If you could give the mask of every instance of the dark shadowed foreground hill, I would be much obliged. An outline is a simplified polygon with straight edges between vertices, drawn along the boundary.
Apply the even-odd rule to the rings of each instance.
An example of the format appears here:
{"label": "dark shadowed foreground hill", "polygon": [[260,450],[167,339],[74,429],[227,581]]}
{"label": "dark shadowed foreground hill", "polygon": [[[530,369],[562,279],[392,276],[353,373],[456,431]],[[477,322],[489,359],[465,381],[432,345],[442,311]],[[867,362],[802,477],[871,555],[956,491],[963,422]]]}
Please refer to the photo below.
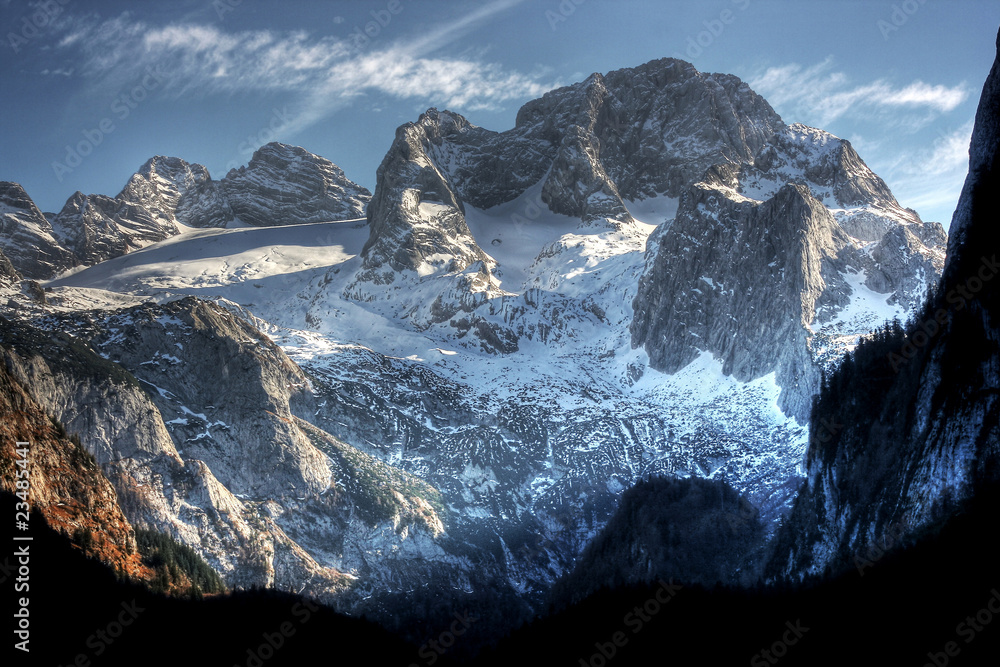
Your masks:
{"label": "dark shadowed foreground hill", "polygon": [[[91,665],[98,667],[125,665],[202,665],[215,667],[277,665],[331,665],[354,664],[367,655],[371,664],[406,665],[419,659],[417,650],[366,620],[345,617],[296,595],[265,589],[204,598],[199,601],[153,594],[144,586],[119,580],[111,569],[96,560],[86,558],[70,539],[50,529],[37,511],[30,516],[29,544],[29,591],[15,594],[18,567],[9,538],[5,539],[4,558],[0,558],[4,607],[5,665]],[[20,596],[29,597],[30,654],[14,649],[12,635]],[[6,491],[0,496],[3,515],[13,520],[16,499]]]}

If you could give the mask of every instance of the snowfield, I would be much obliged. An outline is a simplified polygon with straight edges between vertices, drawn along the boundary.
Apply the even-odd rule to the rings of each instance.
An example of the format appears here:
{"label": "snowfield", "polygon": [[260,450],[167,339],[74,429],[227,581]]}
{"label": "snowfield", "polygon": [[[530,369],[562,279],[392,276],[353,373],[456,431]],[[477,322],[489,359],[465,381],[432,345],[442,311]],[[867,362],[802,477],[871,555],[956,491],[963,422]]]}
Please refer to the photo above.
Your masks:
{"label": "snowfield", "polygon": [[[221,303],[263,330],[299,365],[329,388],[361,382],[376,389],[415,423],[447,440],[507,410],[541,415],[548,431],[548,452],[519,451],[517,442],[504,442],[496,463],[503,468],[507,456],[534,461],[526,479],[513,475],[499,487],[491,469],[446,470],[438,459],[408,449],[404,442],[354,442],[368,452],[441,485],[463,480],[466,518],[492,514],[488,497],[523,496],[524,509],[542,517],[599,477],[604,491],[616,495],[646,474],[693,475],[724,479],[760,506],[767,522],[784,513],[804,473],[800,468],[807,444],[806,427],[782,412],[774,373],[743,383],[723,373],[722,362],[706,352],[671,376],[650,368],[646,351],[631,346],[632,303],[647,260],[647,237],[673,223],[679,201],[665,196],[629,202],[634,221],[599,220],[590,223],[548,211],[536,185],[515,199],[487,210],[466,206],[466,219],[475,241],[495,262],[495,282],[478,305],[443,322],[432,323],[431,304],[442,294],[454,299],[457,273],[448,273],[446,257],[428,256],[419,268],[362,299],[345,296],[361,268],[361,252],[370,232],[364,219],[299,225],[187,231],[150,247],[49,282],[52,303],[68,308],[106,308],[140,300],[167,301],[191,295]],[[836,312],[818,312],[812,324],[814,359],[828,365],[886,318],[905,317],[905,309],[866,287],[863,272],[843,277],[851,290],[850,303]],[[472,423],[459,423],[420,406],[423,387],[408,386],[400,377],[433,377],[431,384],[447,387]],[[454,324],[467,316],[499,331],[516,331],[516,350],[499,353]],[[444,212],[438,203],[419,202],[419,216],[430,224]],[[691,289],[726,289],[705,275]],[[761,182],[754,196],[766,196],[769,187]],[[463,272],[473,279],[481,267],[474,265]]]}
{"label": "snowfield", "polygon": [[[499,354],[483,351],[471,336],[459,337],[449,322],[419,329],[391,316],[377,303],[344,299],[344,290],[360,267],[360,253],[369,233],[363,220],[272,227],[189,231],[139,251],[49,282],[53,302],[76,308],[117,306],[115,294],[129,294],[128,300],[169,301],[189,295],[220,302],[252,320],[307,371],[342,380],[352,379],[371,353],[384,355],[407,367],[421,367],[462,388],[463,400],[488,414],[514,403],[542,408],[564,433],[575,433],[581,455],[607,448],[606,438],[577,433],[576,427],[609,419],[628,424],[655,417],[654,429],[628,466],[630,477],[663,470],[664,462],[708,439],[720,448],[711,462],[669,468],[672,473],[723,477],[763,505],[768,514],[780,512],[791,494],[783,491],[790,479],[799,479],[798,464],[805,450],[805,428],[776,408],[779,389],[770,376],[744,384],[722,374],[721,364],[706,353],[674,376],[650,370],[644,350],[632,349],[628,327],[648,234],[675,214],[677,201],[663,197],[634,203],[636,223],[585,224],[539,207],[530,220],[524,214],[538,194],[529,190],[521,198],[485,211],[468,207],[468,222],[477,241],[497,262],[503,295],[475,312],[494,322],[512,324],[529,333],[519,339],[516,353]],[[528,483],[536,502],[544,502],[543,488],[558,492],[557,480],[569,472],[548,470]],[[387,444],[372,443],[388,461],[404,456]],[[419,301],[422,295],[392,295]]]}

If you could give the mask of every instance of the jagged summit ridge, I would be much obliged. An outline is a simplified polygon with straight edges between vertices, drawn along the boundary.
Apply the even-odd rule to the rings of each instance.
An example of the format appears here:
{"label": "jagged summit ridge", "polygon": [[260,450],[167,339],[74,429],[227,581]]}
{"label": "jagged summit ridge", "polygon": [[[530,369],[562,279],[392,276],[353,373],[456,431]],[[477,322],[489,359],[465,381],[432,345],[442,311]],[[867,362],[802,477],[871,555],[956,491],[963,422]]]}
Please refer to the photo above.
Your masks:
{"label": "jagged summit ridge", "polygon": [[0,247],[18,271],[28,278],[46,279],[78,265],[93,265],[164,240],[187,228],[239,226],[271,226],[363,218],[371,192],[349,180],[337,165],[300,148],[274,142],[257,150],[248,166],[233,170],[221,181],[213,181],[206,167],[174,157],[155,156],[142,165],[117,196],[74,194],[51,220],[47,220],[17,183],[4,183],[0,194],[4,207]]}
{"label": "jagged summit ridge", "polygon": [[396,140],[380,166],[375,194],[368,214],[371,233],[363,251],[364,267],[345,294],[360,301],[394,298],[396,315],[412,309],[390,295],[401,290],[419,294],[440,306],[419,320],[424,326],[442,321],[457,312],[467,313],[510,290],[519,291],[520,285],[498,287],[500,276],[489,248],[482,248],[468,227],[466,206],[487,210],[538,191],[538,202],[550,213],[581,220],[582,228],[636,234],[635,221],[625,201],[660,196],[676,197],[712,164],[749,159],[783,123],[770,106],[735,76],[702,74],[688,63],[667,58],[632,69],[593,75],[581,83],[552,91],[520,108],[514,128],[498,133],[475,126],[457,113],[432,109],[397,130]]}
{"label": "jagged summit ridge", "polygon": [[267,226],[362,218],[371,195],[367,189],[352,182],[337,165],[302,148],[274,142],[257,149],[247,166],[232,170],[218,184],[220,195],[235,220],[254,226]]}

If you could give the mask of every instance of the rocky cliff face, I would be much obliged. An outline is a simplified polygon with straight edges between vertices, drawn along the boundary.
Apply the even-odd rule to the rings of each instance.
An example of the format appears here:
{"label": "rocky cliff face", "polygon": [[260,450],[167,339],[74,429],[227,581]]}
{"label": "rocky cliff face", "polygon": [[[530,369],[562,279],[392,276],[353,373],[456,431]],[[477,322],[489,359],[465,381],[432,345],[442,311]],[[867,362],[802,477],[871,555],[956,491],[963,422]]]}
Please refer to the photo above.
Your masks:
{"label": "rocky cliff face", "polygon": [[649,238],[646,267],[633,306],[632,343],[647,349],[652,367],[674,373],[705,350],[722,361],[727,372],[744,381],[772,373],[783,390],[780,408],[802,420],[808,419],[811,397],[819,390],[821,341],[830,331],[860,335],[881,323],[870,319],[849,322],[852,303],[866,295],[875,307],[898,305],[903,312],[916,308],[942,269],[945,236],[939,224],[922,222],[915,212],[901,208],[884,183],[867,168],[848,143],[819,130],[795,124],[773,134],[751,161],[714,167],[682,195],[676,218]]}
{"label": "rocky cliff face", "polygon": [[[57,422],[53,421],[25,388],[4,366],[0,366],[0,477],[1,488],[11,493],[19,491],[15,484],[19,471],[27,471],[30,488],[28,495],[32,507],[40,510],[51,527],[71,537],[86,532],[92,536],[87,553],[133,578],[146,578],[149,574],[138,555],[133,527],[119,507],[117,494],[91,455],[76,441],[70,440]],[[25,455],[17,452],[19,440],[28,443]],[[26,468],[17,464],[19,460],[27,461]]]}
{"label": "rocky cliff face", "polygon": [[[104,326],[105,333],[91,339],[95,348],[114,362],[130,369],[153,399],[175,442],[179,443],[186,456],[203,461],[234,494],[275,496],[319,494],[327,489],[331,473],[324,457],[290,424],[289,396],[306,389],[307,378],[264,336],[227,312],[191,300],[170,304],[160,309],[136,309],[108,319]],[[197,369],[204,369],[206,382],[192,381],[192,375],[201,375]]]}
{"label": "rocky cliff face", "polygon": [[23,278],[7,257],[0,250],[0,280],[7,284],[18,282]]}
{"label": "rocky cliff face", "polygon": [[795,124],[772,136],[765,147],[749,162],[742,164],[735,176],[736,187],[741,195],[765,201],[787,183],[803,184],[830,211],[845,234],[872,259],[864,267],[865,286],[888,297],[889,303],[900,303],[912,310],[921,304],[929,284],[933,284],[942,269],[947,236],[940,223],[922,221],[914,210],[902,208],[884,182],[866,166],[849,142],[817,129]]}
{"label": "rocky cliff face", "polygon": [[362,301],[392,300],[392,291],[411,291],[414,284],[442,278],[446,281],[440,292],[430,293],[424,290],[422,306],[404,301],[394,310],[400,315],[410,316],[420,326],[446,321],[460,311],[469,312],[501,292],[491,270],[497,265],[476,243],[464,217],[464,205],[453,189],[448,174],[427,154],[433,145],[442,143],[445,137],[461,133],[469,125],[462,118],[433,110],[421,116],[419,122],[405,125],[397,130],[396,138],[378,170],[379,185],[368,212],[370,236],[362,251],[364,262],[361,270],[346,292],[351,298]]}
{"label": "rocky cliff face", "polygon": [[19,184],[10,182],[0,182],[0,250],[13,269],[26,278],[41,279],[50,277],[78,264],[77,259],[56,240],[51,225]]}
{"label": "rocky cliff face", "polygon": [[[659,341],[647,346],[652,367],[675,373],[707,349],[723,361],[723,371],[744,382],[776,371],[778,384],[787,389],[802,387],[798,403],[786,400],[782,407],[796,416],[808,414],[808,400],[817,386],[818,372],[808,354],[809,327],[819,307],[847,305],[828,286],[845,287],[841,274],[852,268],[860,270],[859,253],[819,201],[803,186],[787,185],[765,203],[734,197],[721,188],[694,187],[684,198],[675,223],[651,239],[652,261],[641,279],[632,328],[633,344]],[[735,257],[718,252],[720,248],[740,248]],[[699,275],[699,282],[691,285],[693,275]],[[751,285],[746,276],[756,277]]]}
{"label": "rocky cliff face", "polygon": [[940,287],[906,329],[886,330],[841,366],[819,398],[811,425],[813,436],[808,455],[808,484],[802,489],[780,539],[771,566],[772,575],[801,576],[807,573],[871,565],[880,553],[914,533],[949,517],[979,490],[1000,482],[1000,328],[1000,298],[992,281],[1000,266],[984,248],[989,248],[998,203],[1000,140],[1000,57],[984,86],[970,149],[970,171],[952,223],[948,257]]}

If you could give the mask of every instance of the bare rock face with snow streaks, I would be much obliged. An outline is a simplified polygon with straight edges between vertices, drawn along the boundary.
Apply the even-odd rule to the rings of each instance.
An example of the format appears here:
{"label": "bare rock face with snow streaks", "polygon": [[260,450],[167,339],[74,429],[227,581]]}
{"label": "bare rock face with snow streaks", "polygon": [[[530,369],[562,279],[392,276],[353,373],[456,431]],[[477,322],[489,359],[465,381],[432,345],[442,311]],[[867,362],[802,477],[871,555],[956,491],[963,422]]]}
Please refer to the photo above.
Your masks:
{"label": "bare rock face with snow streaks", "polygon": [[63,271],[77,264],[73,255],[59,244],[55,238],[52,226],[19,184],[10,182],[0,182],[0,251],[10,263],[12,269],[25,278],[42,279]]}

